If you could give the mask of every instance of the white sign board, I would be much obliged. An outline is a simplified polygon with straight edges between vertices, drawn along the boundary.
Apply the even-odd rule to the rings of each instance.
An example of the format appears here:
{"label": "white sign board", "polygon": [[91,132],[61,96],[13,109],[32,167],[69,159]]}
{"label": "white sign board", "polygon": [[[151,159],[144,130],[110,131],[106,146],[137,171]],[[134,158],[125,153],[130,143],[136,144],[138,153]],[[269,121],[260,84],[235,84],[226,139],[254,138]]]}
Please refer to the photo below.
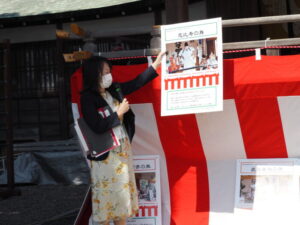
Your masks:
{"label": "white sign board", "polygon": [[198,113],[220,111],[223,109],[223,75],[222,36],[221,17],[215,19],[211,19],[161,26],[161,47],[162,51],[168,51],[162,62],[161,97],[161,116]]}
{"label": "white sign board", "polygon": [[237,172],[236,181],[234,217],[236,221],[236,224],[270,224],[274,225],[289,224],[294,225],[299,224],[298,217],[300,203],[299,198],[299,159],[287,158],[282,159],[242,159],[237,161]]}
{"label": "white sign board", "polygon": [[135,173],[136,183],[138,191],[139,205],[139,213],[133,218],[129,218],[126,225],[162,225],[161,210],[161,198],[160,175],[159,156],[155,155],[135,155],[133,164]]}

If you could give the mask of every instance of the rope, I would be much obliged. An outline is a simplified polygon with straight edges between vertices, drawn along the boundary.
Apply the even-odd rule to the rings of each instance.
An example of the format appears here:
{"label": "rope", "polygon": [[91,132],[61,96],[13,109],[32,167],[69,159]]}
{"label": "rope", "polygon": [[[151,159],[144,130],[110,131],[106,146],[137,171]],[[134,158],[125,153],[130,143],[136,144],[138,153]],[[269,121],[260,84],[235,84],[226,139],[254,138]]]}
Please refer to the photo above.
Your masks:
{"label": "rope", "polygon": [[[136,59],[145,58],[149,57],[145,55],[143,56],[135,56],[125,57],[121,57],[109,58],[109,60],[117,60],[132,59]],[[158,56],[151,56],[155,58],[156,57]]]}
{"label": "rope", "polygon": [[[272,46],[262,47],[259,49],[283,49],[296,48],[300,48],[300,46],[296,46],[298,45],[294,46]],[[255,49],[242,49],[240,50],[235,50],[223,51],[224,54],[231,53],[247,52],[251,51],[255,51]]]}
{"label": "rope", "polygon": [[255,49],[243,49],[241,50],[233,50],[223,51],[224,54],[230,53],[234,53],[245,52],[255,51]]}

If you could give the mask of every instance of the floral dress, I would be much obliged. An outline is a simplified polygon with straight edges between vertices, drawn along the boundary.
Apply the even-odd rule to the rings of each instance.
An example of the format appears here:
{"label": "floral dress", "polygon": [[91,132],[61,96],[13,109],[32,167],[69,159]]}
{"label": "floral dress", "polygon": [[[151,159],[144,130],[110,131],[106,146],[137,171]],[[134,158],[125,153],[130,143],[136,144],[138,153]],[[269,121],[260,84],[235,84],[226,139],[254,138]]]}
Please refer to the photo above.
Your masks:
{"label": "floral dress", "polygon": [[[125,129],[123,125],[117,127],[117,134],[121,134],[119,139],[120,143],[120,146],[110,151],[108,158],[102,161],[91,161],[91,178],[92,200],[92,217],[93,225],[104,224],[112,220],[116,221],[125,218],[134,216],[138,211],[138,201],[136,185],[133,167],[131,145]],[[104,98],[115,112],[119,103],[112,98],[110,94],[107,92]]]}

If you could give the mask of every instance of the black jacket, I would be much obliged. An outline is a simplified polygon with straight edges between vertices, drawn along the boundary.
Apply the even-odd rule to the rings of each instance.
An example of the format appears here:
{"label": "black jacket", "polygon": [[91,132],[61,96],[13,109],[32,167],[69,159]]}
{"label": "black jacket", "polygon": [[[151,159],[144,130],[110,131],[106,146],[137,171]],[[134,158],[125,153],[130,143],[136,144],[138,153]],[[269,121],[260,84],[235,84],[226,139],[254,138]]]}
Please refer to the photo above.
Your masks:
{"label": "black jacket", "polygon": [[[107,103],[99,93],[91,90],[84,90],[81,95],[81,109],[84,119],[89,126],[93,131],[97,133],[101,133],[109,130],[121,124],[116,111],[106,118],[104,118],[98,114],[98,109],[104,107],[109,107]],[[122,95],[127,95],[137,90],[153,79],[158,76],[158,75],[152,66],[148,68],[134,79],[130,81],[122,83],[113,83],[107,90],[114,98],[121,102],[122,101],[120,93],[116,90],[119,86],[121,89]],[[126,130],[131,142],[135,132],[135,123],[134,125],[135,117],[133,112],[131,109],[126,113],[124,115],[123,122],[125,126]],[[97,159],[98,161],[106,159],[109,153],[107,153]],[[88,159],[97,160],[91,158]]]}

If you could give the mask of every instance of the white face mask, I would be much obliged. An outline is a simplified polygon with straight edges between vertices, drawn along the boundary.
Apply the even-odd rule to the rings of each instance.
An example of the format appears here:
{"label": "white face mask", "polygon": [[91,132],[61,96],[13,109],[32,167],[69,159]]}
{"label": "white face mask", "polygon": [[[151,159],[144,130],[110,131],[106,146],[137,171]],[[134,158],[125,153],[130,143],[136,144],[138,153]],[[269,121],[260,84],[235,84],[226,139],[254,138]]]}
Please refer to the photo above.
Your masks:
{"label": "white face mask", "polygon": [[102,80],[101,84],[100,84],[102,88],[107,88],[111,86],[113,78],[112,80],[112,76],[111,73],[107,73],[109,74],[106,74],[102,76]]}

